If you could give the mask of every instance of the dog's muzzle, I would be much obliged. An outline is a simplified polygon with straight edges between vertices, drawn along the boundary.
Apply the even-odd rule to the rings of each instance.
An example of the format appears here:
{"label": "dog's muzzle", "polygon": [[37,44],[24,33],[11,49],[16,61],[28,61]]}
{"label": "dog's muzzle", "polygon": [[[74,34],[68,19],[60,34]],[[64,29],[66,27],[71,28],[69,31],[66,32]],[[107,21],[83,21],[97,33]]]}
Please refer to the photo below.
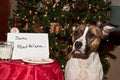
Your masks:
{"label": "dog's muzzle", "polygon": [[80,51],[78,50],[76,50],[72,52],[73,56],[73,58],[77,58],[86,59],[90,56],[88,54],[84,54]]}
{"label": "dog's muzzle", "polygon": [[83,45],[82,42],[76,41],[74,46],[75,48],[75,50],[71,53],[73,54],[73,58],[79,58],[86,59],[90,56],[87,54],[83,54],[81,50],[80,52],[80,49],[82,46]]}

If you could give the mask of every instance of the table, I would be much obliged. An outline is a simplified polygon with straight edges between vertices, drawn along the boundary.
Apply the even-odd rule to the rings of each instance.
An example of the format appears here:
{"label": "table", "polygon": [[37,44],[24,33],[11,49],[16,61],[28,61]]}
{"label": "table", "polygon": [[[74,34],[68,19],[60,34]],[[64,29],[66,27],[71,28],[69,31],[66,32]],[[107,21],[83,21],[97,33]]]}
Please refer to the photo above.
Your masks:
{"label": "table", "polygon": [[25,63],[21,60],[13,60],[9,62],[6,62],[0,61],[0,80],[64,80],[63,74],[59,66],[57,61],[56,60],[52,63],[46,64],[34,64],[36,65]]}

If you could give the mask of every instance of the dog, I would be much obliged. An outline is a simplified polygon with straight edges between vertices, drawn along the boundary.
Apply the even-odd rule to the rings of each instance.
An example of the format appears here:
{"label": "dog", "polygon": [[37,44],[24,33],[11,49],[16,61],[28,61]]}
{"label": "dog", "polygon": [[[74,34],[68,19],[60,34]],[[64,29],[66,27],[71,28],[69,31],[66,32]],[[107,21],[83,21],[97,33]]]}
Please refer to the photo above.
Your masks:
{"label": "dog", "polygon": [[[103,31],[106,37],[107,34],[108,36],[109,31],[114,28],[113,27],[113,25],[112,28],[110,28],[108,27],[112,27],[110,26],[104,25],[105,28],[100,29],[100,28],[95,25],[89,24],[90,25],[86,24],[78,24],[75,28],[72,33],[72,39],[73,45],[72,50],[68,55],[68,59],[67,63],[65,67],[65,80],[102,80],[103,78],[103,68],[100,60],[99,55],[97,51],[98,48],[102,38],[103,38]],[[106,29],[107,29],[107,31],[106,35],[105,33],[106,31],[101,29]],[[108,30],[107,28],[107,27],[109,28]]]}

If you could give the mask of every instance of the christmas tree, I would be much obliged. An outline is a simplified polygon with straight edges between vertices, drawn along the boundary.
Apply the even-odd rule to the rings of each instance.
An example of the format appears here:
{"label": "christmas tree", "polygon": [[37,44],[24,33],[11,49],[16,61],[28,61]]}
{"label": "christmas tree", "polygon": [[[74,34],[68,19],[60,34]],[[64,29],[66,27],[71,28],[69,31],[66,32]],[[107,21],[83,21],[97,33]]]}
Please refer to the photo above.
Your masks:
{"label": "christmas tree", "polygon": [[[14,10],[13,19],[12,17],[9,21],[9,29],[10,31],[13,27],[17,27],[22,34],[22,32],[27,33],[47,33],[49,34],[50,52],[50,57],[55,59],[58,60],[59,63],[63,71],[67,60],[66,58],[67,54],[71,51],[72,46],[71,35],[71,31],[74,27],[72,26],[77,23],[81,24],[82,23],[93,24],[97,24],[98,26],[102,23],[104,23],[108,22],[109,18],[108,10],[109,8],[109,4],[110,4],[109,0],[102,0],[98,1],[94,0],[18,0],[17,9],[18,10]],[[102,44],[102,50],[98,51],[100,52],[100,56],[104,71],[104,73],[105,75],[108,71],[110,67],[110,62],[109,64],[108,58],[116,59],[115,58],[115,57],[110,51],[114,49],[113,45],[111,46],[107,44]],[[16,26],[13,26],[14,25]]]}

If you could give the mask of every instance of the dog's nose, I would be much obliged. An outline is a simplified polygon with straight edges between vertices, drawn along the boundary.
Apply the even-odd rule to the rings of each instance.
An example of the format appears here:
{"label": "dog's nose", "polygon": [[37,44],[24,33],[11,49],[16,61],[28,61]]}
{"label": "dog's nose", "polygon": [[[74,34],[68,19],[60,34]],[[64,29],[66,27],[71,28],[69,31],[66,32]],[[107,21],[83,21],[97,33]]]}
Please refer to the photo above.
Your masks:
{"label": "dog's nose", "polygon": [[82,42],[77,42],[79,41],[75,42],[75,47],[76,49],[80,49],[82,45]]}

